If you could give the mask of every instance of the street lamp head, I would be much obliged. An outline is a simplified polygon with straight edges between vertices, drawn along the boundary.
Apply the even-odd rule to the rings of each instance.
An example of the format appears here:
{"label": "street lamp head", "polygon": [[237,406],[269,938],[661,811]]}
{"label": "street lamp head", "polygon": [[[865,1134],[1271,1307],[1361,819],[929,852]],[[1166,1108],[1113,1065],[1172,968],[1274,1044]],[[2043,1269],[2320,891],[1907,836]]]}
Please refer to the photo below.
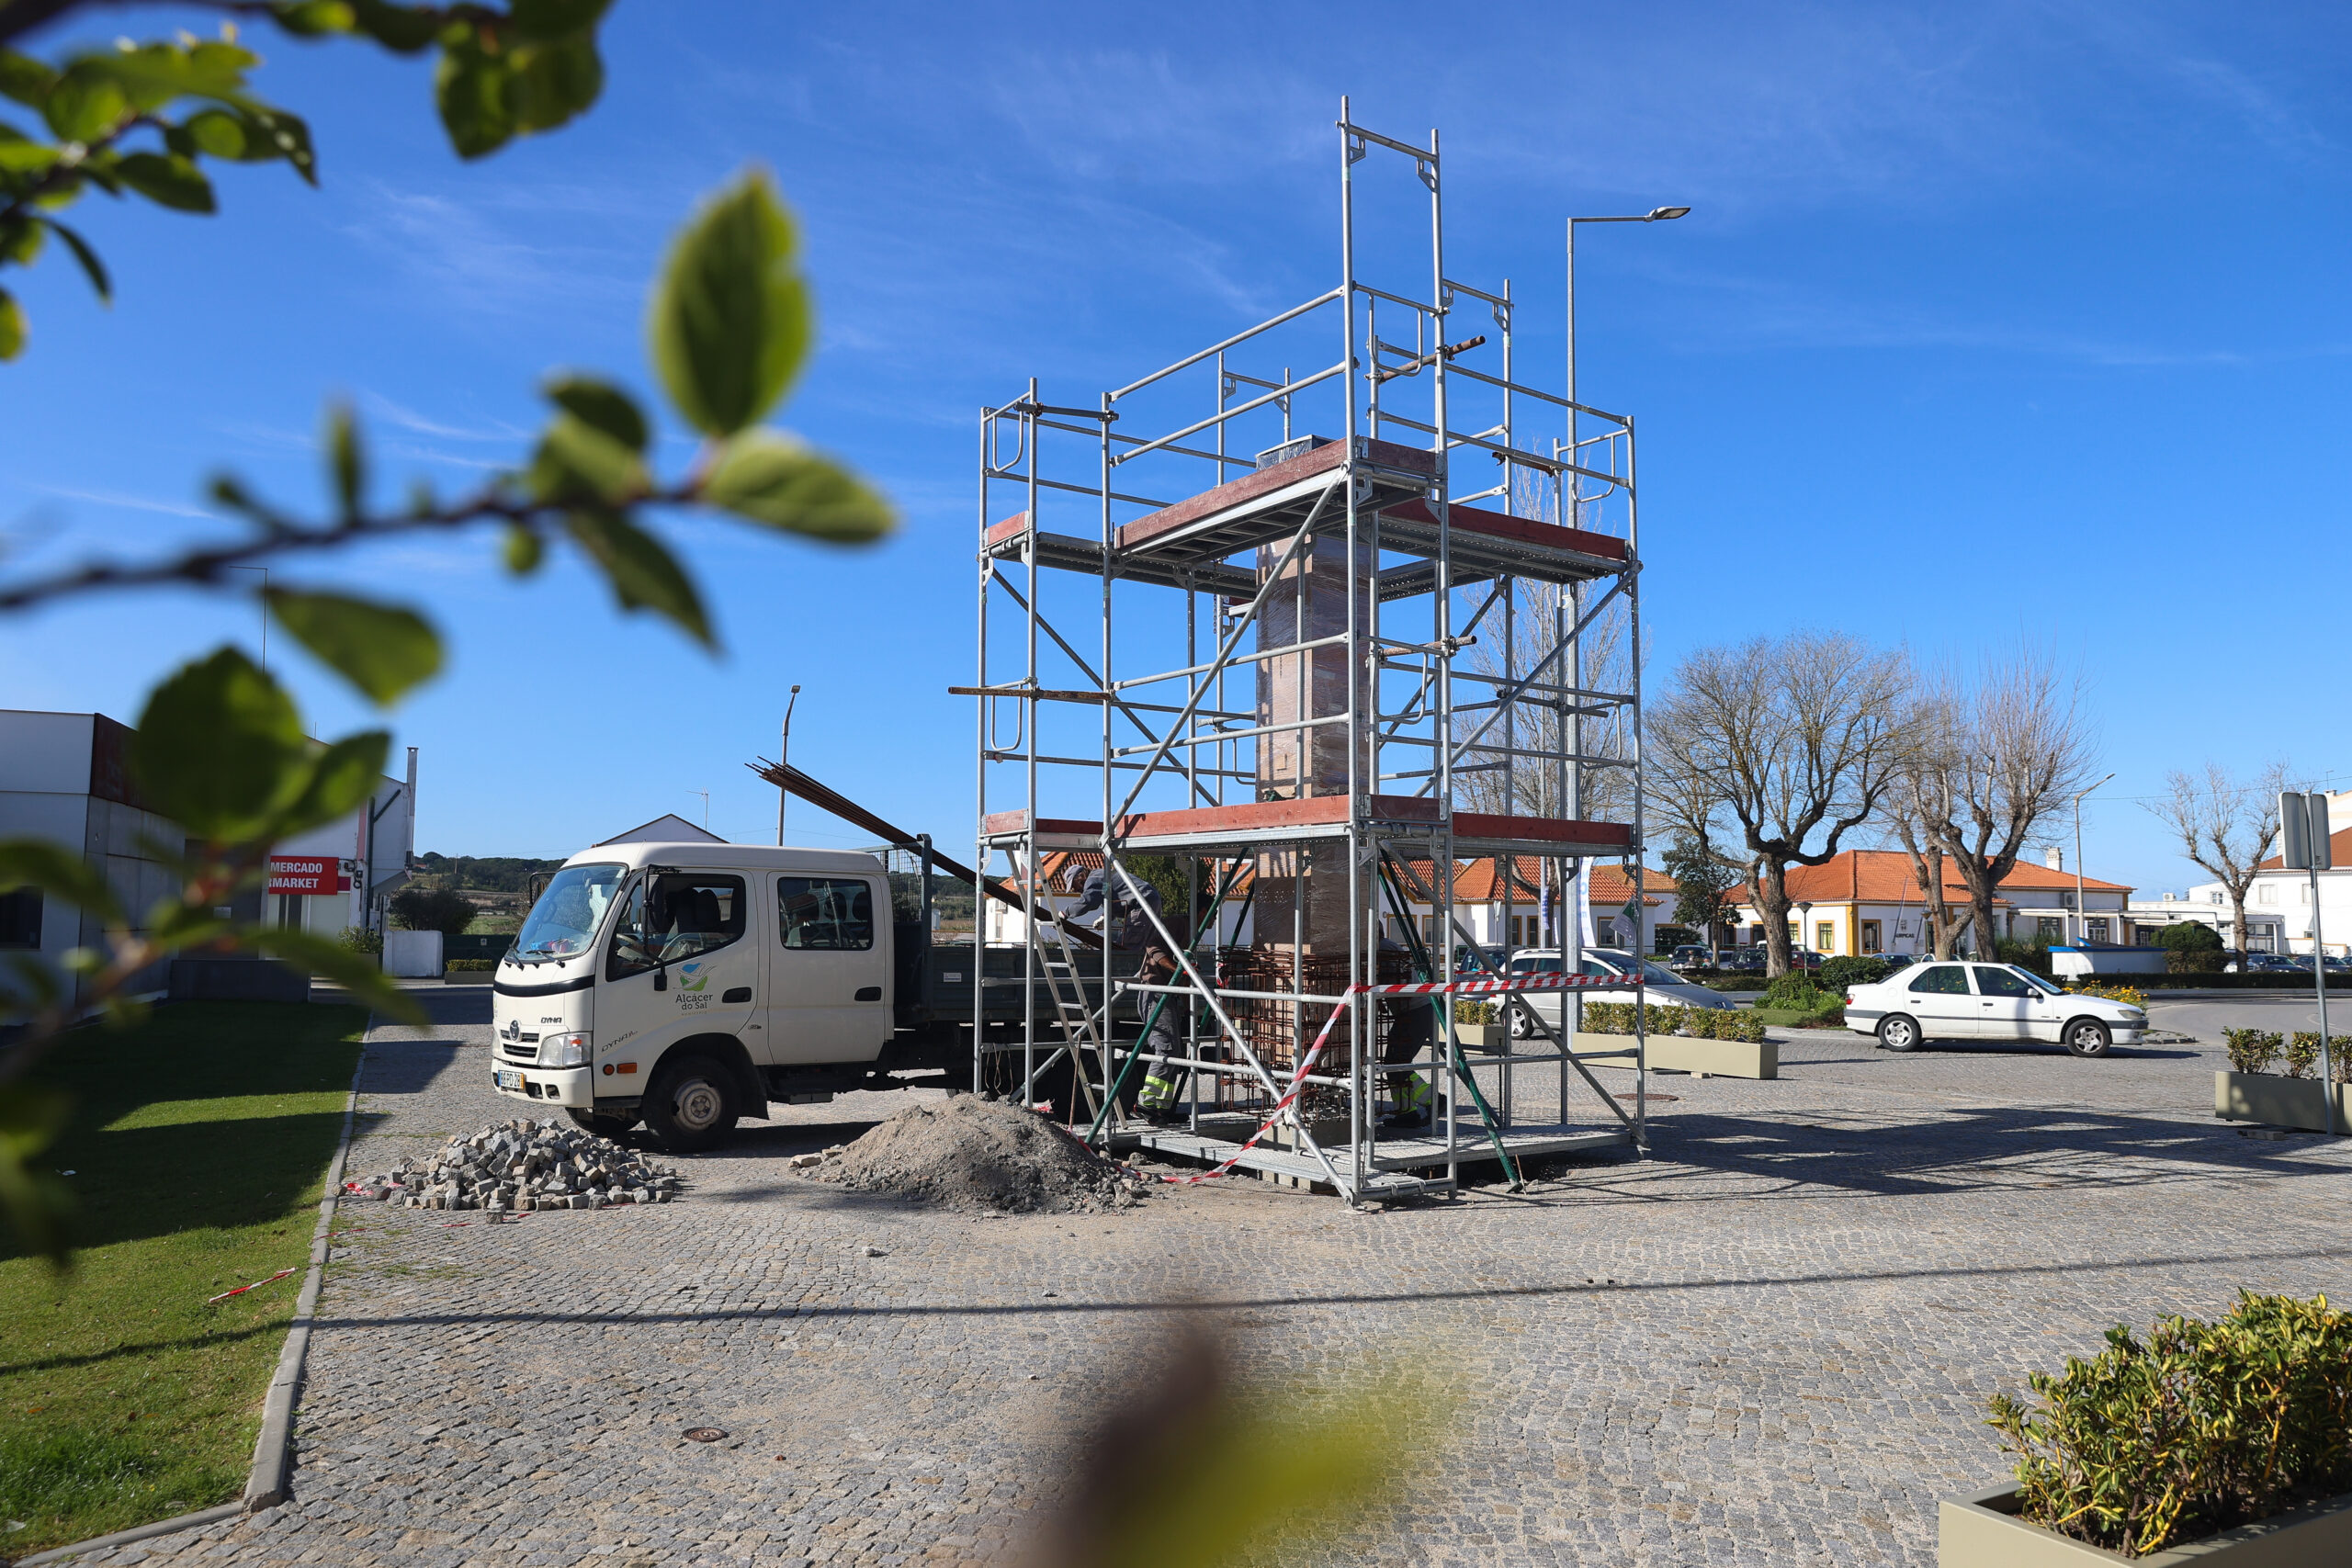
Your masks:
{"label": "street lamp head", "polygon": [[1646,216],[1646,220],[1668,220],[1679,219],[1687,215],[1692,209],[1687,206],[1663,206],[1652,209]]}

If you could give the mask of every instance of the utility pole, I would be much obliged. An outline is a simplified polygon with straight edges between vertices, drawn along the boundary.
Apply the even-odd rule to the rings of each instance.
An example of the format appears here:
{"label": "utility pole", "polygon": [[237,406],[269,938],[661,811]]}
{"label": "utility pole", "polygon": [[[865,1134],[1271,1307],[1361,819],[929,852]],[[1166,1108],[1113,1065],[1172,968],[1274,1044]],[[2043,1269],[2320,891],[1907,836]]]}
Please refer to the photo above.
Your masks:
{"label": "utility pole", "polygon": [[2086,929],[2080,807],[2084,796],[2102,786],[2117,775],[2111,773],[2075,795],[2073,803],[2075,824],[2075,874],[2077,883],[2074,940],[2078,946]]}
{"label": "utility pole", "polygon": [[[786,711],[782,721],[778,761],[780,768],[788,764],[789,728],[793,711],[801,687],[796,684],[791,687]],[[776,842],[779,848],[785,845],[786,809],[790,792],[780,783],[776,833]]]}

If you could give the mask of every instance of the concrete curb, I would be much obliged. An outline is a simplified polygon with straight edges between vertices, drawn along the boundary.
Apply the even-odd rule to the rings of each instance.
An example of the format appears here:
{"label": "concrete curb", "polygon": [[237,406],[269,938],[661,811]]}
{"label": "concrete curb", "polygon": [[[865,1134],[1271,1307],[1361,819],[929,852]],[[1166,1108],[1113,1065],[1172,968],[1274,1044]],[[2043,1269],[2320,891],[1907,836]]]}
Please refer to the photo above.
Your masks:
{"label": "concrete curb", "polygon": [[310,1264],[298,1296],[293,1320],[269,1388],[243,1506],[249,1511],[274,1506],[287,1500],[292,1461],[292,1423],[329,1247],[328,1240],[338,1204],[356,1116],[356,1101],[366,1062],[366,1033],[375,1023],[371,1015],[365,1031],[347,1100],[338,1146],[328,1168],[311,1245]]}
{"label": "concrete curb", "polygon": [[16,1560],[16,1568],[31,1568],[35,1565],[67,1562],[82,1554],[107,1550],[164,1535],[222,1522],[240,1517],[245,1510],[243,1503],[237,1502],[134,1528]]}

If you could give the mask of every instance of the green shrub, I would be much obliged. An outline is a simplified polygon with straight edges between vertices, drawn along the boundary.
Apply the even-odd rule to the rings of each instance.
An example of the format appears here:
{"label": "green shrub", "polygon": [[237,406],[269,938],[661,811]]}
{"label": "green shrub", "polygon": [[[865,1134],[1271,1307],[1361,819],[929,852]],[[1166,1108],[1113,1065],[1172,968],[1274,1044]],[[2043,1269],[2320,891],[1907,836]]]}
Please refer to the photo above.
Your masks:
{"label": "green shrub", "polygon": [[1749,1043],[1762,1043],[1766,1038],[1766,1025],[1761,1018],[1748,1009],[1723,1012],[1718,1019],[1718,1038],[1732,1039]]}
{"label": "green shrub", "polygon": [[478,914],[470,901],[453,890],[438,888],[404,888],[392,896],[390,908],[392,919],[404,929],[414,931],[438,931],[447,937],[462,934]]}
{"label": "green shrub", "polygon": [[2175,952],[2219,952],[2222,945],[2219,933],[2211,927],[2192,920],[2165,926],[2154,933],[2150,940],[2152,945]]}
{"label": "green shrub", "polygon": [[2185,949],[2177,947],[2166,953],[2167,972],[2174,974],[2222,974],[2227,961],[2227,955],[2218,949]]}
{"label": "green shrub", "polygon": [[1842,992],[1846,987],[1860,984],[1871,984],[1884,979],[1890,972],[1884,959],[1873,956],[1835,956],[1825,961],[1818,972],[1818,978],[1823,987]]}
{"label": "green shrub", "polygon": [[1454,1004],[1453,1021],[1459,1025],[1487,1025],[1496,1021],[1496,1003],[1486,1001],[1457,998]]}
{"label": "green shrub", "polygon": [[383,938],[381,933],[366,927],[345,927],[338,939],[340,945],[349,951],[380,957],[383,946]]}
{"label": "green shrub", "polygon": [[2246,1074],[2267,1073],[2278,1053],[2282,1042],[2279,1034],[2255,1028],[2232,1028],[2223,1030],[2226,1050],[2233,1070]]}
{"label": "green shrub", "polygon": [[2143,1342],[2120,1325],[2106,1334],[2109,1348],[2089,1362],[2070,1357],[2064,1374],[2033,1373],[2028,1381],[2040,1404],[2031,1410],[2007,1393],[1994,1396],[1989,1423],[2016,1454],[2022,1517],[2056,1532],[2128,1555],[2145,1555],[2352,1490],[2352,1315],[2331,1308],[2323,1295],[2308,1302],[2242,1292],[2236,1308],[2211,1326],[2178,1315],[2159,1320]]}
{"label": "green shrub", "polygon": [[447,972],[486,972],[495,970],[499,960],[477,958],[457,958],[445,961],[444,969]]}
{"label": "green shrub", "polygon": [[1690,1007],[1685,1010],[1685,1029],[1692,1037],[1702,1039],[1721,1038],[1717,1032],[1720,1021],[1726,1010],[1710,1008]]}
{"label": "green shrub", "polygon": [[2311,1077],[2319,1058],[2320,1038],[2315,1032],[2296,1032],[2286,1042],[2284,1054],[2287,1076],[2300,1079]]}
{"label": "green shrub", "polygon": [[2052,977],[2052,963],[2046,943],[2038,938],[2031,942],[2006,940],[1995,943],[1997,961],[2027,969],[2046,978]]}

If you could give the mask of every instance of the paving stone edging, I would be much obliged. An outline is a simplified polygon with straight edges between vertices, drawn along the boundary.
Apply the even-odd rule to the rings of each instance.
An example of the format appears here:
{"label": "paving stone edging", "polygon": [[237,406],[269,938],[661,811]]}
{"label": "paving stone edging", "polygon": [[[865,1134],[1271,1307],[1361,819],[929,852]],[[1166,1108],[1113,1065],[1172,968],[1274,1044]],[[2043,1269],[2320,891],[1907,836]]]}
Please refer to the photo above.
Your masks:
{"label": "paving stone edging", "polygon": [[14,1568],[64,1562],[81,1555],[226,1521],[248,1513],[275,1506],[286,1501],[291,1468],[292,1419],[304,1366],[311,1329],[322,1285],[322,1274],[355,1123],[356,1100],[367,1061],[366,1028],[349,1090],[338,1145],[327,1170],[307,1269],[298,1298],[294,1316],[265,1401],[264,1415],[244,1493],[241,1500],[53,1549],[15,1561]]}

